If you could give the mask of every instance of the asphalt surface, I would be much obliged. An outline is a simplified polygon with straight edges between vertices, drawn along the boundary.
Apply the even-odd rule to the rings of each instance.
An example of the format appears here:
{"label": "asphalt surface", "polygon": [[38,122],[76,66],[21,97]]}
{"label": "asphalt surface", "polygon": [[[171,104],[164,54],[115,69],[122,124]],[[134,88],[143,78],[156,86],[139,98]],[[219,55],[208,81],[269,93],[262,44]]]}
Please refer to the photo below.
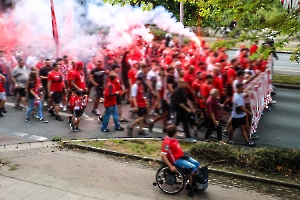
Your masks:
{"label": "asphalt surface", "polygon": [[[274,57],[273,59],[274,65],[274,69],[273,73],[277,74],[296,75],[300,75],[300,64],[299,64],[296,62],[291,62],[290,59],[291,54],[281,53],[277,53],[277,55],[279,59],[277,61]],[[229,58],[230,59],[234,58],[236,51],[237,50],[229,50],[231,51],[227,51]]]}
{"label": "asphalt surface", "polygon": [[[111,118],[108,128],[112,131],[109,133],[104,133],[100,131],[101,126],[98,122],[96,116],[91,113],[92,102],[89,103],[86,109],[86,113],[91,116],[87,119],[83,119],[80,125],[82,132],[71,132],[67,120],[68,112],[62,112],[63,122],[59,122],[54,119],[55,118],[50,116],[49,117],[45,107],[43,113],[45,119],[49,120],[49,124],[39,123],[32,115],[30,124],[24,122],[25,118],[26,112],[13,108],[13,100],[8,96],[8,102],[6,106],[8,113],[2,118],[0,118],[0,145],[13,144],[21,142],[48,141],[57,135],[64,139],[99,138],[120,137],[127,137],[126,127],[129,123],[121,124],[126,130],[122,132],[113,130],[114,128],[113,120]],[[277,93],[273,98],[278,102],[272,106],[272,111],[265,111],[257,129],[259,136],[258,140],[253,141],[260,147],[265,146],[280,147],[295,148],[300,149],[299,141],[300,137],[300,125],[299,120],[300,112],[300,108],[299,104],[300,100],[300,92],[295,90],[276,88]],[[166,135],[162,131],[162,124],[160,122],[154,125],[153,133],[149,133],[149,137],[163,137]],[[129,110],[129,106],[123,100],[123,114],[125,118],[131,121]],[[243,139],[239,130],[237,130],[233,139],[239,144],[245,144]],[[200,138],[204,137],[206,129],[202,128],[198,134]],[[135,137],[142,137],[137,134],[137,129],[135,129],[133,135]],[[100,108],[101,112],[105,112],[101,103]],[[222,139],[226,142],[226,137]]]}

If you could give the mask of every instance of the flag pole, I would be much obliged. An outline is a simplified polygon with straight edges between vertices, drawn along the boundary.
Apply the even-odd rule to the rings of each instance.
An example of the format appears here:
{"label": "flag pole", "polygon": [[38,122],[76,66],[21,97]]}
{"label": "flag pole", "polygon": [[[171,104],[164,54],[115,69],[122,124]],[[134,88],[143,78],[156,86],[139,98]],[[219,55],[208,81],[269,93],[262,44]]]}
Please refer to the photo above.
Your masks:
{"label": "flag pole", "polygon": [[58,33],[56,20],[54,6],[53,0],[50,0],[51,7],[51,11],[52,25],[53,38],[56,46],[56,57],[59,57],[59,38]]}

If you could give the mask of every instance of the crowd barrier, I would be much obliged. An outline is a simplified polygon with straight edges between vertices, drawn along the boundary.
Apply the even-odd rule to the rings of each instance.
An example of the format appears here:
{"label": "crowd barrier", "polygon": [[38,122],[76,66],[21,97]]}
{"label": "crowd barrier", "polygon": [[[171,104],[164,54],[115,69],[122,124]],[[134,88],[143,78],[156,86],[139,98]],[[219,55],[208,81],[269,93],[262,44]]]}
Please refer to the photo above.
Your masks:
{"label": "crowd barrier", "polygon": [[263,112],[264,110],[272,101],[271,93],[273,89],[272,86],[272,75],[271,68],[267,68],[264,72],[259,74],[259,76],[252,81],[249,85],[248,94],[252,111],[253,115],[252,120],[251,134],[252,133],[256,132],[257,128]]}

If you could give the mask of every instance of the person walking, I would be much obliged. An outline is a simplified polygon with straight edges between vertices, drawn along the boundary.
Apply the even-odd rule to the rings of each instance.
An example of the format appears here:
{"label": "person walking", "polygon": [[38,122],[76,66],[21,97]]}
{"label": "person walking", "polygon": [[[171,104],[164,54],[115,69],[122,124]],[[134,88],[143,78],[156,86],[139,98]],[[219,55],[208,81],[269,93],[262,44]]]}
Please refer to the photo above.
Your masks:
{"label": "person walking", "polygon": [[0,117],[3,117],[3,113],[5,113],[4,109],[4,105],[6,101],[6,96],[5,89],[6,77],[5,79],[4,75],[1,74],[1,71],[0,74]]}
{"label": "person walking", "polygon": [[48,74],[54,69],[51,66],[51,64],[50,59],[46,59],[45,62],[45,66],[42,67],[39,72],[39,76],[41,80],[42,86],[44,90],[44,101],[43,105],[46,106],[48,106],[49,93],[47,85],[48,83]]}
{"label": "person walking", "polygon": [[31,71],[28,82],[26,88],[27,93],[28,91],[29,108],[26,115],[25,122],[29,123],[31,122],[30,117],[29,119],[31,113],[35,106],[37,106],[38,110],[38,113],[39,121],[43,123],[48,123],[48,121],[43,118],[42,109],[42,101],[40,96],[39,95],[40,85],[38,82],[37,76],[37,72],[35,71]]}
{"label": "person walking", "polygon": [[108,130],[107,128],[110,117],[111,116],[113,116],[114,121],[115,125],[115,130],[119,131],[123,131],[125,129],[124,128],[120,126],[118,115],[118,110],[116,97],[118,94],[118,92],[115,87],[112,83],[115,80],[117,76],[115,73],[111,73],[109,76],[109,81],[106,86],[105,90],[104,101],[105,113],[104,111],[103,121],[101,129],[102,132],[110,132],[109,128]]}

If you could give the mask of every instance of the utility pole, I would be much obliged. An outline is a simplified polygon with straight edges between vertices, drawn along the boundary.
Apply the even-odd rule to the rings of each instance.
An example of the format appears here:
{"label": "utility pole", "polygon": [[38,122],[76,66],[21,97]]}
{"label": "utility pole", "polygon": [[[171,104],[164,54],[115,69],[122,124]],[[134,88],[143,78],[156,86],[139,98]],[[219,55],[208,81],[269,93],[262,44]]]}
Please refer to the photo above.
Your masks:
{"label": "utility pole", "polygon": [[[184,6],[183,2],[180,2],[180,21],[183,25],[184,23]],[[181,48],[183,44],[183,37],[181,34],[179,37],[179,47]]]}

